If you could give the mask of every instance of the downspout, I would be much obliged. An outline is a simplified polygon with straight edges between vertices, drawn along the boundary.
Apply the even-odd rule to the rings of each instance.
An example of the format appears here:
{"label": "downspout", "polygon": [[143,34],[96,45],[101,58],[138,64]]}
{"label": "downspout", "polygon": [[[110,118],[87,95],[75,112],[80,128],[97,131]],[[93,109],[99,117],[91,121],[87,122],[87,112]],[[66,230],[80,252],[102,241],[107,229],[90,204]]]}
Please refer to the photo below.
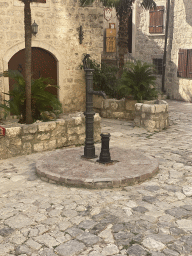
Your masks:
{"label": "downspout", "polygon": [[166,62],[167,46],[168,33],[169,21],[170,5],[170,0],[167,0],[167,8],[166,23],[165,38],[164,52],[163,61],[163,65],[162,80],[162,92],[165,92],[165,74]]}

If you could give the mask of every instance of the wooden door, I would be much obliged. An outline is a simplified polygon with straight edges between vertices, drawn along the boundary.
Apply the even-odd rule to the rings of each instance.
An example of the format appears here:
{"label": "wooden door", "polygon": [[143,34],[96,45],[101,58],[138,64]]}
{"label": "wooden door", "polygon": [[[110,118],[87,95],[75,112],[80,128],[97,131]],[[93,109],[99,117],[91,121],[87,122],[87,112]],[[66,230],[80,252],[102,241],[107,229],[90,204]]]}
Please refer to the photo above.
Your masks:
{"label": "wooden door", "polygon": [[[57,62],[53,55],[47,51],[41,48],[36,47],[32,47],[32,77],[33,79],[37,79],[40,77],[45,77],[45,78],[49,77],[52,79],[54,79],[55,83],[53,84],[57,85]],[[25,71],[25,62],[24,55],[25,57],[24,49],[22,49],[13,56],[10,60],[8,64],[8,69],[14,70],[18,70],[24,77]],[[57,89],[53,87],[49,87],[47,90],[53,94],[57,96]],[[9,89],[10,91],[13,87],[14,81],[11,79],[9,79]]]}

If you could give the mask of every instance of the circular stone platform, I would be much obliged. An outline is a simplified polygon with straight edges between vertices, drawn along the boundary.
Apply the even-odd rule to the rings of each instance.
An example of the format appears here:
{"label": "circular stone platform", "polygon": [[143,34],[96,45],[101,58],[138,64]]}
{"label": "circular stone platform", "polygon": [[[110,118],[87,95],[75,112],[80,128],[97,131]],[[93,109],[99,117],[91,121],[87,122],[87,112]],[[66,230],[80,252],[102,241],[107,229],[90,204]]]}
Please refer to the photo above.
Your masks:
{"label": "circular stone platform", "polygon": [[[103,164],[96,162],[98,158],[88,160],[81,157],[84,151],[84,147],[79,147],[77,148],[63,148],[47,154],[39,159],[36,164],[36,172],[41,179],[52,183],[91,188],[107,188],[134,185],[135,183],[142,182],[150,178],[157,173],[159,168],[157,160],[153,157],[144,156],[141,152],[131,150],[127,150],[116,147],[110,149],[111,160],[118,160],[111,164]],[[98,148],[95,153],[99,156],[100,152]]]}

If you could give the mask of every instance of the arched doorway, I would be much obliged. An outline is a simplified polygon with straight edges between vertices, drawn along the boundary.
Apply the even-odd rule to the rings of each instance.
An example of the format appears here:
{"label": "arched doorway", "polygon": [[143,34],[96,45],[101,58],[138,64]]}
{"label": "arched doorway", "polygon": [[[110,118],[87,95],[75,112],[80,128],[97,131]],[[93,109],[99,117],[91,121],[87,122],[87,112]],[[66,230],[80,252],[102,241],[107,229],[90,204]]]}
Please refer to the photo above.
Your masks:
{"label": "arched doorway", "polygon": [[[37,79],[40,77],[45,77],[45,78],[49,77],[52,79],[54,79],[55,83],[53,84],[57,85],[57,62],[53,55],[49,52],[41,48],[37,47],[32,47],[32,77],[33,79]],[[24,77],[25,71],[25,49],[22,49],[12,56],[8,63],[8,69],[14,70],[18,70]],[[58,88],[50,87],[47,90],[53,94],[57,96],[58,96],[57,89]],[[9,90],[11,90],[14,83],[14,81],[10,79],[9,80]]]}

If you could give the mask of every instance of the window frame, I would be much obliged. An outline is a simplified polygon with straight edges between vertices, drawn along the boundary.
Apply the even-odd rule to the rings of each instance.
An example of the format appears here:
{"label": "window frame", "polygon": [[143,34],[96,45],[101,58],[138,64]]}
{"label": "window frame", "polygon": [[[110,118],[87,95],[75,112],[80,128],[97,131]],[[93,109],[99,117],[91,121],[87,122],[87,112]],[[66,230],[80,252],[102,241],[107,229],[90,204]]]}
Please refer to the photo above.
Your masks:
{"label": "window frame", "polygon": [[[181,49],[180,47],[178,54],[178,60],[177,77],[179,78],[183,78],[192,79],[192,49]],[[179,73],[182,73],[180,76]]]}
{"label": "window frame", "polygon": [[148,36],[154,37],[155,36],[165,36],[165,32],[166,20],[166,5],[165,7],[164,3],[159,3],[157,7],[163,7],[163,25],[162,32],[156,32],[158,33],[153,32],[155,33],[150,33],[150,9],[148,12],[148,20],[147,18],[148,24]]}

